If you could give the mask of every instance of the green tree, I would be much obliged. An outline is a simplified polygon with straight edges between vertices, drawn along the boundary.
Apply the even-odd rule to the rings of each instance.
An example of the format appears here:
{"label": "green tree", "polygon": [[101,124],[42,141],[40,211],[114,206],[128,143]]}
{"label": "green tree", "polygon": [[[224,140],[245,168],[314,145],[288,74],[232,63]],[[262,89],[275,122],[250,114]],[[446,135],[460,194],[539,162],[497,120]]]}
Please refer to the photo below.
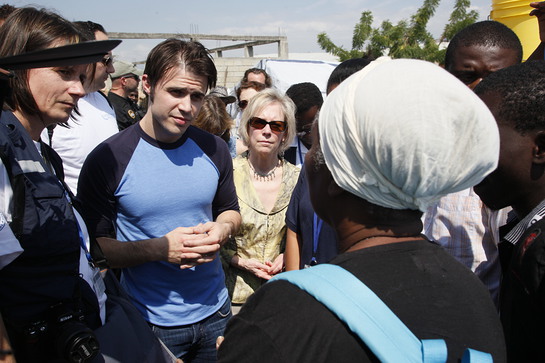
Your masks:
{"label": "green tree", "polygon": [[[412,58],[438,62],[442,62],[444,58],[444,50],[440,50],[438,44],[427,29],[428,22],[435,13],[440,0],[424,0],[423,4],[409,20],[401,20],[396,25],[385,19],[378,28],[373,28],[373,14],[369,11],[362,12],[359,23],[355,24],[352,41],[352,49],[348,50],[334,44],[325,32],[321,32],[317,37],[319,46],[329,53],[338,56],[341,61],[352,58],[365,56],[370,57],[376,57],[387,54],[393,58]],[[464,27],[478,20],[478,14],[475,10],[468,11],[470,4],[470,0],[456,0],[452,13],[440,39],[440,42],[450,40],[454,34]]]}
{"label": "green tree", "polygon": [[456,0],[453,11],[450,16],[449,23],[445,27],[442,35],[440,40],[441,42],[450,41],[454,35],[464,28],[471,24],[475,23],[478,19],[479,15],[477,11],[473,10],[468,11],[471,4],[470,0]]}

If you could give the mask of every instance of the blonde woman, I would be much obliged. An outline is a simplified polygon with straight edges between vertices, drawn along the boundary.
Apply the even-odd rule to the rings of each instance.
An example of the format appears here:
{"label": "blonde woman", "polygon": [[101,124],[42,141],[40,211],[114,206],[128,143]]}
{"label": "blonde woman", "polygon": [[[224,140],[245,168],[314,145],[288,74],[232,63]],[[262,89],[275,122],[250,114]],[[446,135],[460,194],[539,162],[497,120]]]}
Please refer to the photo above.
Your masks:
{"label": "blonde woman", "polygon": [[285,214],[294,187],[297,181],[299,169],[291,164],[284,161],[282,155],[284,150],[290,145],[295,133],[294,104],[289,98],[272,89],[266,89],[254,96],[249,103],[242,115],[239,131],[240,137],[249,150],[234,159],[234,178],[242,220],[242,224],[237,235],[224,246],[222,254],[226,277],[226,284],[232,300],[234,313],[253,292],[274,275],[282,271],[286,229]]}

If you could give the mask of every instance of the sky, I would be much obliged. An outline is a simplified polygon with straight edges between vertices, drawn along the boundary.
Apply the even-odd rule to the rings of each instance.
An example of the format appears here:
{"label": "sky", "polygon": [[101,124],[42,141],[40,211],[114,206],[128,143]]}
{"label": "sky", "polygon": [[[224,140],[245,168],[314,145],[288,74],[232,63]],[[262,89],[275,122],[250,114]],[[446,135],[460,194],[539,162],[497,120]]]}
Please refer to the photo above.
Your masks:
{"label": "sky", "polygon": [[[287,35],[290,53],[303,53],[322,52],[316,41],[318,32],[326,32],[335,44],[350,48],[354,26],[358,22],[362,12],[368,10],[373,13],[375,27],[387,19],[395,23],[400,20],[409,18],[421,5],[424,0],[345,0],[327,1],[323,0],[227,1],[205,0],[196,1],[172,0],[36,0],[32,2],[15,0],[6,2],[17,7],[31,5],[55,11],[69,20],[90,20],[102,24],[107,32],[178,33],[221,34],[226,35]],[[114,50],[115,57],[133,62],[145,60],[148,51],[161,40],[126,40]],[[442,0],[440,5],[427,27],[435,37],[439,37],[448,19],[455,0]],[[490,13],[492,0],[471,0],[472,8],[479,12],[481,20],[487,19]],[[277,53],[277,45],[254,46],[254,55]],[[232,45],[231,41],[209,41],[203,43],[209,48]],[[242,51],[224,51],[224,57],[242,56]]]}

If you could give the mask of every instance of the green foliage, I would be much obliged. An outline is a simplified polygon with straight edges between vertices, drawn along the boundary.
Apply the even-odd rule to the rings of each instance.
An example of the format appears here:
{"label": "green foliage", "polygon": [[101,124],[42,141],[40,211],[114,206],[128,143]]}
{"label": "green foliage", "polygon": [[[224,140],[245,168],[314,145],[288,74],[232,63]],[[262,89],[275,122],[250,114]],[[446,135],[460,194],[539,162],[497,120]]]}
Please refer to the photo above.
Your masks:
{"label": "green foliage", "polygon": [[450,16],[449,23],[445,27],[441,39],[442,42],[446,41],[450,41],[454,35],[462,29],[473,23],[477,21],[479,16],[478,12],[474,10],[468,12],[468,8],[471,6],[470,0],[456,0],[454,8]]}
{"label": "green foliage", "polygon": [[371,11],[366,11],[361,13],[360,22],[355,26],[353,34],[353,39],[352,48],[359,50],[363,49],[365,41],[372,34],[373,30],[372,25],[373,17]]}
{"label": "green foliage", "polygon": [[[395,24],[386,19],[378,28],[372,28],[373,14],[369,11],[362,12],[360,20],[354,27],[352,43],[352,49],[348,50],[334,44],[324,31],[318,35],[317,40],[321,48],[327,52],[339,57],[340,61],[363,56],[374,58],[383,55],[388,55],[393,58],[410,58],[427,60],[439,63],[443,61],[445,51],[439,49],[438,43],[427,29],[428,22],[435,13],[440,0],[424,0],[423,4],[409,20],[402,20]],[[469,11],[470,0],[456,0],[453,10],[450,16],[449,22],[445,27],[439,42],[448,41],[460,30],[478,19],[478,13],[473,10]]]}

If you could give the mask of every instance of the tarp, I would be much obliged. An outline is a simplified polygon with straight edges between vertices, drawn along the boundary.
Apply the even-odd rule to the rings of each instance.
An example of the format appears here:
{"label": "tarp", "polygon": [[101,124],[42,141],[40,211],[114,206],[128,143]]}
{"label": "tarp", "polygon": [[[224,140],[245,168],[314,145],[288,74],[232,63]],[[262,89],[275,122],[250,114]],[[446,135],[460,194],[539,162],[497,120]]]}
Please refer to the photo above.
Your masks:
{"label": "tarp", "polygon": [[265,70],[271,77],[273,86],[283,93],[293,84],[308,82],[314,83],[321,91],[325,99],[327,81],[332,71],[340,62],[332,62],[308,60],[286,60],[262,59],[255,67]]}
{"label": "tarp", "polygon": [[[272,85],[284,94],[291,85],[306,82],[314,83],[320,90],[325,100],[327,81],[332,71],[340,62],[332,62],[313,60],[291,60],[261,59],[254,68],[264,69],[272,79]],[[237,127],[240,117],[240,112],[235,102],[227,106],[227,110],[236,121]],[[234,88],[231,92],[232,95],[236,95]],[[235,90],[240,84],[240,83],[235,86]]]}

